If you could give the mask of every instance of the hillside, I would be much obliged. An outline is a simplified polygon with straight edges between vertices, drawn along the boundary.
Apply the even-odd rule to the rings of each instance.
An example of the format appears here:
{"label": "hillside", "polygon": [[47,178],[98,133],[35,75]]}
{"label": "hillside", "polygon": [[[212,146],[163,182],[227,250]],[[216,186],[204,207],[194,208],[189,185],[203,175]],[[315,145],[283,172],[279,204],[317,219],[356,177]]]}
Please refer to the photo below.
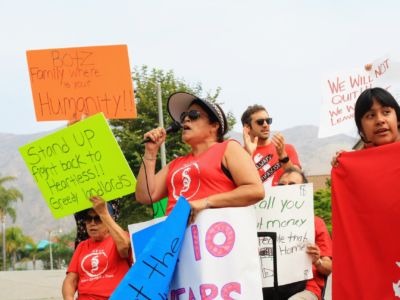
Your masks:
{"label": "hillside", "polygon": [[[48,230],[55,230],[61,228],[64,232],[68,232],[74,228],[74,221],[72,216],[56,220],[52,216],[21,157],[18,151],[18,147],[35,140],[45,135],[49,134],[49,131],[37,134],[29,135],[17,135],[0,133],[1,146],[0,149],[0,176],[6,176],[11,175],[19,178],[12,184],[22,192],[24,196],[24,200],[16,205],[17,215],[17,219],[14,225],[22,228],[25,234],[32,236],[35,240],[48,239]],[[293,144],[297,150],[303,167],[307,175],[329,174],[330,170],[330,160],[334,153],[339,149],[350,149],[355,144],[356,140],[352,138],[342,135],[321,139],[317,138],[318,127],[314,126],[300,126],[281,131],[285,137],[287,142]],[[242,141],[241,133],[231,132],[231,137]],[[9,219],[6,226],[12,225]]]}

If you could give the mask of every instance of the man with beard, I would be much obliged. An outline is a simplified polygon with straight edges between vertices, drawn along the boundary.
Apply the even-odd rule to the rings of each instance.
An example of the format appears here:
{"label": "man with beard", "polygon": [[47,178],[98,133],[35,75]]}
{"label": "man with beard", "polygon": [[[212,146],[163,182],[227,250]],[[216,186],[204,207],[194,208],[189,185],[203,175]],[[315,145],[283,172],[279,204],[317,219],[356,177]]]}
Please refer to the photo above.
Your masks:
{"label": "man with beard", "polygon": [[270,139],[270,126],[272,123],[272,119],[265,108],[260,105],[253,105],[248,107],[241,117],[241,121],[243,126],[243,140],[246,151],[251,155],[260,175],[261,179],[265,186],[273,186],[277,185],[280,177],[284,170],[290,167],[295,167],[301,169],[299,160],[295,149],[291,144],[286,144],[283,135],[279,133],[274,134]]}

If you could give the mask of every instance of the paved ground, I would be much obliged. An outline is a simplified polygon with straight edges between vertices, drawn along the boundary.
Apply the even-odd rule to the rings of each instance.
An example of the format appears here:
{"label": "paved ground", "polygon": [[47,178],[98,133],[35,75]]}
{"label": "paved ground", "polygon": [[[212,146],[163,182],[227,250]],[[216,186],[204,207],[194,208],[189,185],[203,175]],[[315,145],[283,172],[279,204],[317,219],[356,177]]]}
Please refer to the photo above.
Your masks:
{"label": "paved ground", "polygon": [[[62,283],[65,276],[65,270],[42,271],[16,271],[0,272],[0,300],[62,300],[61,289]],[[331,300],[331,281],[329,276],[325,300]]]}
{"label": "paved ground", "polygon": [[65,270],[61,270],[45,271],[42,270],[38,271],[14,271],[0,272],[0,300],[23,300],[27,299],[32,300],[62,300],[61,288],[63,280],[65,276]]}

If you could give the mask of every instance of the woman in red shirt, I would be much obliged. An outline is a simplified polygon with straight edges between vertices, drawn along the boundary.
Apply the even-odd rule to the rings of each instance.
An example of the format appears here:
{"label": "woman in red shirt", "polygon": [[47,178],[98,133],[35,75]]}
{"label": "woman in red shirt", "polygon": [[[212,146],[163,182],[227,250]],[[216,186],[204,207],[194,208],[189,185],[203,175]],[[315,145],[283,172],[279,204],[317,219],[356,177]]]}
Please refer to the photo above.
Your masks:
{"label": "woman in red shirt", "polygon": [[219,105],[199,98],[188,93],[179,92],[171,95],[168,100],[168,111],[174,121],[178,121],[182,126],[182,141],[191,146],[191,151],[188,155],[175,159],[156,173],[155,170],[157,153],[160,146],[166,140],[166,132],[164,128],[157,128],[146,133],[143,138],[148,138],[152,141],[145,144],[145,151],[142,164],[138,175],[136,191],[136,199],[141,203],[150,204],[168,196],[167,214],[171,211],[180,195],[187,199],[191,206],[191,222],[198,213],[205,208],[214,208],[248,206],[264,198],[264,189],[261,182],[254,164],[249,156],[238,142],[231,140],[224,141],[223,138],[228,130],[228,124],[224,113]]}

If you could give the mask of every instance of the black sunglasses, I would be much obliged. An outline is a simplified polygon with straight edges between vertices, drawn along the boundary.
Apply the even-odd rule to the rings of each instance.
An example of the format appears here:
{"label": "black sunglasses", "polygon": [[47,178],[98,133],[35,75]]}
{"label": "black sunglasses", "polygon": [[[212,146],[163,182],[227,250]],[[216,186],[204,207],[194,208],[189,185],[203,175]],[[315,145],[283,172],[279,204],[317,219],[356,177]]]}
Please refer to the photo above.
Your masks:
{"label": "black sunglasses", "polygon": [[200,111],[196,110],[189,110],[191,111],[183,112],[180,116],[180,122],[183,123],[185,118],[188,117],[192,121],[197,120],[200,116]]}
{"label": "black sunglasses", "polygon": [[269,125],[273,124],[272,123],[272,118],[266,118],[264,119],[257,119],[255,122],[260,126],[264,125],[264,121],[265,122]]}
{"label": "black sunglasses", "polygon": [[102,223],[102,222],[101,218],[98,215],[94,216],[90,216],[89,215],[85,216],[85,220],[84,218],[85,223],[90,223],[88,224],[92,223],[93,220],[96,223],[94,224],[98,224]]}

